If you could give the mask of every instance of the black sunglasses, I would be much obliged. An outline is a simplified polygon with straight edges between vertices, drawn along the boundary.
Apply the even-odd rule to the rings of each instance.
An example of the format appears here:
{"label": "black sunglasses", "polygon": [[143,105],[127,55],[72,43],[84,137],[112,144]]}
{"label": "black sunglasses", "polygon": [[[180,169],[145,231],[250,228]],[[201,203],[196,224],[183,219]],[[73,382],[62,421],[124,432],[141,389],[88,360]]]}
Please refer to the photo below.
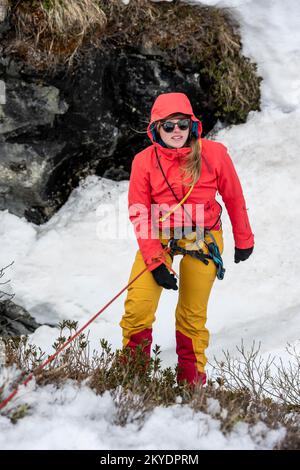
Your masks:
{"label": "black sunglasses", "polygon": [[178,126],[180,130],[187,130],[190,126],[190,124],[191,120],[187,118],[185,119],[181,119],[179,120],[175,123],[171,121],[166,121],[162,123],[161,122],[161,126],[165,132],[170,133],[174,131],[176,125],[178,125]]}

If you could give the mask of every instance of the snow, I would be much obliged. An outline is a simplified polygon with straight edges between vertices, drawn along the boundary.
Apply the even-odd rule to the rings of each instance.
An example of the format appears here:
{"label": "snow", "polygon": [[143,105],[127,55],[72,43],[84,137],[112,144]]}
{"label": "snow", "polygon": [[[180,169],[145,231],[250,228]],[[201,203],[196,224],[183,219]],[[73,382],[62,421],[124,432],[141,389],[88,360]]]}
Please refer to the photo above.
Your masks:
{"label": "snow", "polygon": [[[226,272],[224,280],[215,282],[209,305],[208,322],[211,338],[207,354],[210,361],[227,349],[233,354],[242,337],[246,346],[260,340],[263,354],[275,354],[288,360],[285,349],[287,343],[296,344],[299,339],[300,307],[299,295],[300,273],[298,266],[300,259],[300,246],[297,238],[300,222],[300,193],[298,188],[300,135],[298,128],[300,117],[300,6],[297,0],[201,0],[201,4],[228,7],[240,24],[244,53],[258,63],[258,72],[262,77],[262,111],[250,113],[247,123],[220,130],[216,138],[228,147],[242,183],[256,242],[254,254],[245,263],[233,264],[234,244],[228,217],[224,209],[223,223],[225,243],[224,261]],[[26,308],[40,322],[54,325],[64,319],[78,320],[80,327],[126,285],[137,245],[127,218],[126,205],[128,182],[115,182],[90,175],[72,194],[68,201],[48,223],[39,227],[4,211],[0,212],[0,267],[15,263],[7,270],[6,279],[11,279],[10,288],[16,295],[14,300]],[[36,387],[33,381],[16,397],[16,403],[29,403],[32,407],[30,413],[13,426],[6,416],[0,416],[0,448],[7,449],[226,449],[272,448],[284,434],[284,430],[268,430],[262,422],[252,427],[240,422],[224,437],[217,417],[218,404],[212,401],[210,405],[212,416],[194,412],[178,398],[175,406],[156,409],[148,415],[142,428],[138,430],[136,422],[128,424],[125,429],[115,424],[115,406],[110,395],[96,396],[87,386],[77,387],[71,382],[59,389],[52,386]],[[175,292],[163,291],[154,328],[154,343],[161,345],[163,366],[175,365],[174,313],[177,297]],[[118,324],[123,315],[124,293],[89,327],[90,349],[99,348],[99,338],[106,338],[115,349],[121,347],[121,332]],[[53,352],[52,346],[59,329],[43,325],[29,339],[48,353]],[[178,273],[178,258],[173,267]],[[117,238],[118,228],[122,229],[121,237]]]}
{"label": "snow", "polygon": [[254,60],[258,66],[258,74],[264,78],[261,86],[263,108],[279,109],[286,114],[298,109],[300,101],[300,77],[299,73],[300,65],[300,9],[298,0],[191,0],[184,3],[207,5],[230,9],[230,13],[236,18],[240,27],[243,45],[243,53]]}
{"label": "snow", "polygon": [[80,449],[96,449],[100,450],[109,449],[163,450],[202,449],[271,449],[284,435],[284,430],[269,431],[262,422],[252,427],[246,424],[237,423],[226,438],[220,429],[220,422],[209,415],[201,412],[195,413],[188,405],[174,405],[166,408],[158,407],[149,415],[141,429],[136,422],[130,423],[123,427],[115,425],[116,415],[115,405],[109,391],[100,397],[96,395],[87,386],[77,387],[71,381],[62,388],[49,385],[36,389],[32,381],[26,390],[21,390],[17,400],[18,406],[25,402],[33,407],[29,414],[15,425],[11,423],[7,417],[0,415],[0,449],[67,449],[71,450]]}
{"label": "snow", "polygon": [[208,398],[207,401],[207,410],[210,415],[215,416],[221,413],[221,409],[219,401],[213,398]]}

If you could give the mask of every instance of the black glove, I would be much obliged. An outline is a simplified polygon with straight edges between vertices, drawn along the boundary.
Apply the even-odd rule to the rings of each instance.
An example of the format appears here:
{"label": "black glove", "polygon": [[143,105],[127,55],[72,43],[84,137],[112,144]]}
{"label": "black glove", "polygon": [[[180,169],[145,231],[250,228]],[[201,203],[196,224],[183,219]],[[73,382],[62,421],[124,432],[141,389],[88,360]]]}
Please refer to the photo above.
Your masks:
{"label": "black glove", "polygon": [[238,262],[243,261],[247,260],[252,253],[254,247],[244,249],[236,248],[235,246],[235,250],[234,261],[236,263],[240,263]]}
{"label": "black glove", "polygon": [[151,271],[155,280],[157,284],[167,289],[179,290],[178,289],[177,282],[175,276],[169,272],[166,266],[162,262],[162,264],[158,266],[158,267]]}

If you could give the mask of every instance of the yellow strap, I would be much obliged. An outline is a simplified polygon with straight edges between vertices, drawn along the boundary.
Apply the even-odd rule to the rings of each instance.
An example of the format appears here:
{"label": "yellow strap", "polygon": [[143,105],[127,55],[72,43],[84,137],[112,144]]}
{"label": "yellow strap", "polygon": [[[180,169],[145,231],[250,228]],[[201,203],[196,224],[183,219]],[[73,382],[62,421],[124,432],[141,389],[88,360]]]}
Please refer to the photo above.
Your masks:
{"label": "yellow strap", "polygon": [[164,222],[176,209],[182,205],[191,193],[194,187],[194,185],[193,184],[188,192],[180,202],[171,210],[159,219],[160,222]]}

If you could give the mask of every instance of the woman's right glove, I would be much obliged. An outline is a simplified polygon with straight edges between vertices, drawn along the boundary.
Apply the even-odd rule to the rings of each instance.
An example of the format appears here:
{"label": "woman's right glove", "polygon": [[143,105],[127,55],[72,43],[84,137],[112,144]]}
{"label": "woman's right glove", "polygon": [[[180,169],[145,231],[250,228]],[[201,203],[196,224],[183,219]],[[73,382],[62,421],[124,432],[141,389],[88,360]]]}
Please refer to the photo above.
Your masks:
{"label": "woman's right glove", "polygon": [[245,249],[235,248],[234,262],[237,263],[241,262],[239,261],[243,261],[247,260],[252,253],[254,247],[253,247]]}
{"label": "woman's right glove", "polygon": [[177,282],[175,276],[169,272],[170,271],[166,268],[165,264],[161,263],[158,267],[151,271],[155,280],[157,284],[167,289],[179,290],[178,289]]}

